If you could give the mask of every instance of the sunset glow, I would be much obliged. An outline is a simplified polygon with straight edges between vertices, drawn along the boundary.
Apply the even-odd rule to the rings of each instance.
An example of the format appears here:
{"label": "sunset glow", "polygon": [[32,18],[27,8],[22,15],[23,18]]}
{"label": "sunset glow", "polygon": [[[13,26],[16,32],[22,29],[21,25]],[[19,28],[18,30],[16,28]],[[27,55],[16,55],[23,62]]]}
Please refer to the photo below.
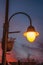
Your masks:
{"label": "sunset glow", "polygon": [[[12,38],[10,39],[14,38],[12,39],[16,38],[15,39],[13,46],[12,45],[10,46],[8,43],[9,48],[11,48],[11,53],[9,52],[10,53],[6,53],[6,58],[7,62],[15,62],[19,60],[17,59],[25,59],[29,58],[36,59],[37,63],[38,61],[41,62],[39,61],[43,62],[43,0],[8,0],[9,2],[9,7],[8,12],[9,10],[8,14],[8,18],[7,16],[9,22],[9,19],[12,15],[13,14],[17,12],[24,12],[28,14],[31,18],[31,20],[29,20],[28,21],[28,17],[22,14],[16,15],[12,17],[10,21],[8,27],[10,28],[8,29],[6,29],[7,27],[5,21],[7,21],[5,19],[5,15],[6,11],[5,13],[6,4],[6,0],[0,0],[0,63],[2,60],[2,53],[3,53],[2,49],[2,45],[3,45],[3,47],[6,42],[5,38],[6,40],[7,38],[6,37],[7,35],[5,37],[5,33],[4,35],[5,31],[7,31],[9,30],[9,32],[16,31],[20,31],[20,33],[18,33],[8,34],[8,38]],[[30,24],[33,24],[31,25],[35,27],[36,34],[35,32],[31,32],[27,33],[24,34],[24,31],[28,32],[26,31],[28,31],[27,27],[28,28]],[[4,41],[4,44],[1,43]],[[5,24],[6,27],[4,27],[4,25]],[[30,21],[31,21],[33,22],[31,23]],[[5,30],[4,32],[4,28],[5,28]],[[6,32],[6,34],[8,33]],[[10,47],[12,46],[12,48]]]}

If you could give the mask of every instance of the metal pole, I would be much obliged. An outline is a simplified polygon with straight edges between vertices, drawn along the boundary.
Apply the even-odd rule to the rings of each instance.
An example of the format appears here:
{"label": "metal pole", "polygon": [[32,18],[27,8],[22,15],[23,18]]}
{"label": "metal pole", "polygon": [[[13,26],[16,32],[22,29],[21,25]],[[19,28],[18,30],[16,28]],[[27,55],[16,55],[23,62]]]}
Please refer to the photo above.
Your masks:
{"label": "metal pole", "polygon": [[8,5],[9,1],[10,0],[6,0],[6,5],[5,18],[5,22],[3,27],[3,31],[2,44],[2,51],[3,49],[2,56],[2,65],[6,65],[6,54],[7,48],[8,36],[8,29],[9,25],[8,20],[8,9],[9,3]]}

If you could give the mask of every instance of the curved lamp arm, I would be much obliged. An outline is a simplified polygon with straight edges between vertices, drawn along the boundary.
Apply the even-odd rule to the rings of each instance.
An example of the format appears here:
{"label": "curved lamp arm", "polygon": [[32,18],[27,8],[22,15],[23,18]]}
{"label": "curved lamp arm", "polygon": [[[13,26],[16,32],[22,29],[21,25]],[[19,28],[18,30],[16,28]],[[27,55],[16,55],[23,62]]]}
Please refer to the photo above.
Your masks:
{"label": "curved lamp arm", "polygon": [[30,21],[30,25],[32,25],[32,21],[31,18],[27,13],[23,12],[19,12],[12,14],[12,15],[9,19],[8,21],[9,23],[13,16],[14,16],[18,14],[23,14],[27,16]]}

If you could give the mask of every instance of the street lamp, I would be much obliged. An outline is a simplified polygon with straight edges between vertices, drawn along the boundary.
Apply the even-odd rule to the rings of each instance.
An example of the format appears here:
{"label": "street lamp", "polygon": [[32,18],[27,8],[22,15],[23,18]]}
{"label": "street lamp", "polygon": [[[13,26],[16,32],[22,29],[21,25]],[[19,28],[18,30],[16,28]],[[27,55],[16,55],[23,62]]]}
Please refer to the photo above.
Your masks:
{"label": "street lamp", "polygon": [[32,25],[31,23],[29,27],[28,26],[26,33],[25,31],[23,35],[27,38],[27,40],[30,42],[34,42],[37,36],[39,36],[39,34]]}
{"label": "street lamp", "polygon": [[11,22],[9,21],[13,18],[12,17],[18,14],[23,14],[27,16],[30,22],[30,26],[28,26],[27,31],[23,33],[23,34],[29,42],[34,42],[34,40],[35,40],[38,35],[39,37],[39,33],[34,29],[36,28],[32,25],[32,21],[31,18],[27,13],[23,12],[18,12],[11,15],[13,16],[10,17],[8,22]]}
{"label": "street lamp", "polygon": [[[12,18],[14,16],[18,14],[23,14],[27,16],[30,21],[30,25],[27,29],[27,31],[23,34],[27,39],[28,40],[30,41],[28,42],[33,42],[35,39],[39,34],[40,33],[36,32],[35,28],[32,26],[32,22],[30,17],[27,13],[23,12],[18,12],[13,14],[9,19],[8,21],[8,12],[9,4],[9,0],[6,0],[6,6],[5,17],[5,21],[3,27],[3,31],[2,44],[2,51],[3,49],[2,56],[2,65],[6,65],[6,57],[7,47],[8,39],[8,35],[9,33],[13,33],[14,32],[9,32],[9,25],[10,21]],[[19,31],[18,30],[18,32],[19,32]]]}

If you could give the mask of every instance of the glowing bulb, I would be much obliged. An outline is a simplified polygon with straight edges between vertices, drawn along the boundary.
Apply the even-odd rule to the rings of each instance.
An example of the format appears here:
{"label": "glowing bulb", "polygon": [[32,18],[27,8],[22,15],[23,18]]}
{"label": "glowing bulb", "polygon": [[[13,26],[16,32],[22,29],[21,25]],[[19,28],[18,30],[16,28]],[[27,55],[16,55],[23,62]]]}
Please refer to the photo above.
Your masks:
{"label": "glowing bulb", "polygon": [[29,42],[34,42],[37,36],[39,36],[39,33],[38,32],[30,31],[32,32],[28,31],[30,32],[25,32],[23,35],[26,37]]}
{"label": "glowing bulb", "polygon": [[27,39],[29,42],[33,42],[34,41],[36,37],[36,33],[34,32],[27,32]]}

